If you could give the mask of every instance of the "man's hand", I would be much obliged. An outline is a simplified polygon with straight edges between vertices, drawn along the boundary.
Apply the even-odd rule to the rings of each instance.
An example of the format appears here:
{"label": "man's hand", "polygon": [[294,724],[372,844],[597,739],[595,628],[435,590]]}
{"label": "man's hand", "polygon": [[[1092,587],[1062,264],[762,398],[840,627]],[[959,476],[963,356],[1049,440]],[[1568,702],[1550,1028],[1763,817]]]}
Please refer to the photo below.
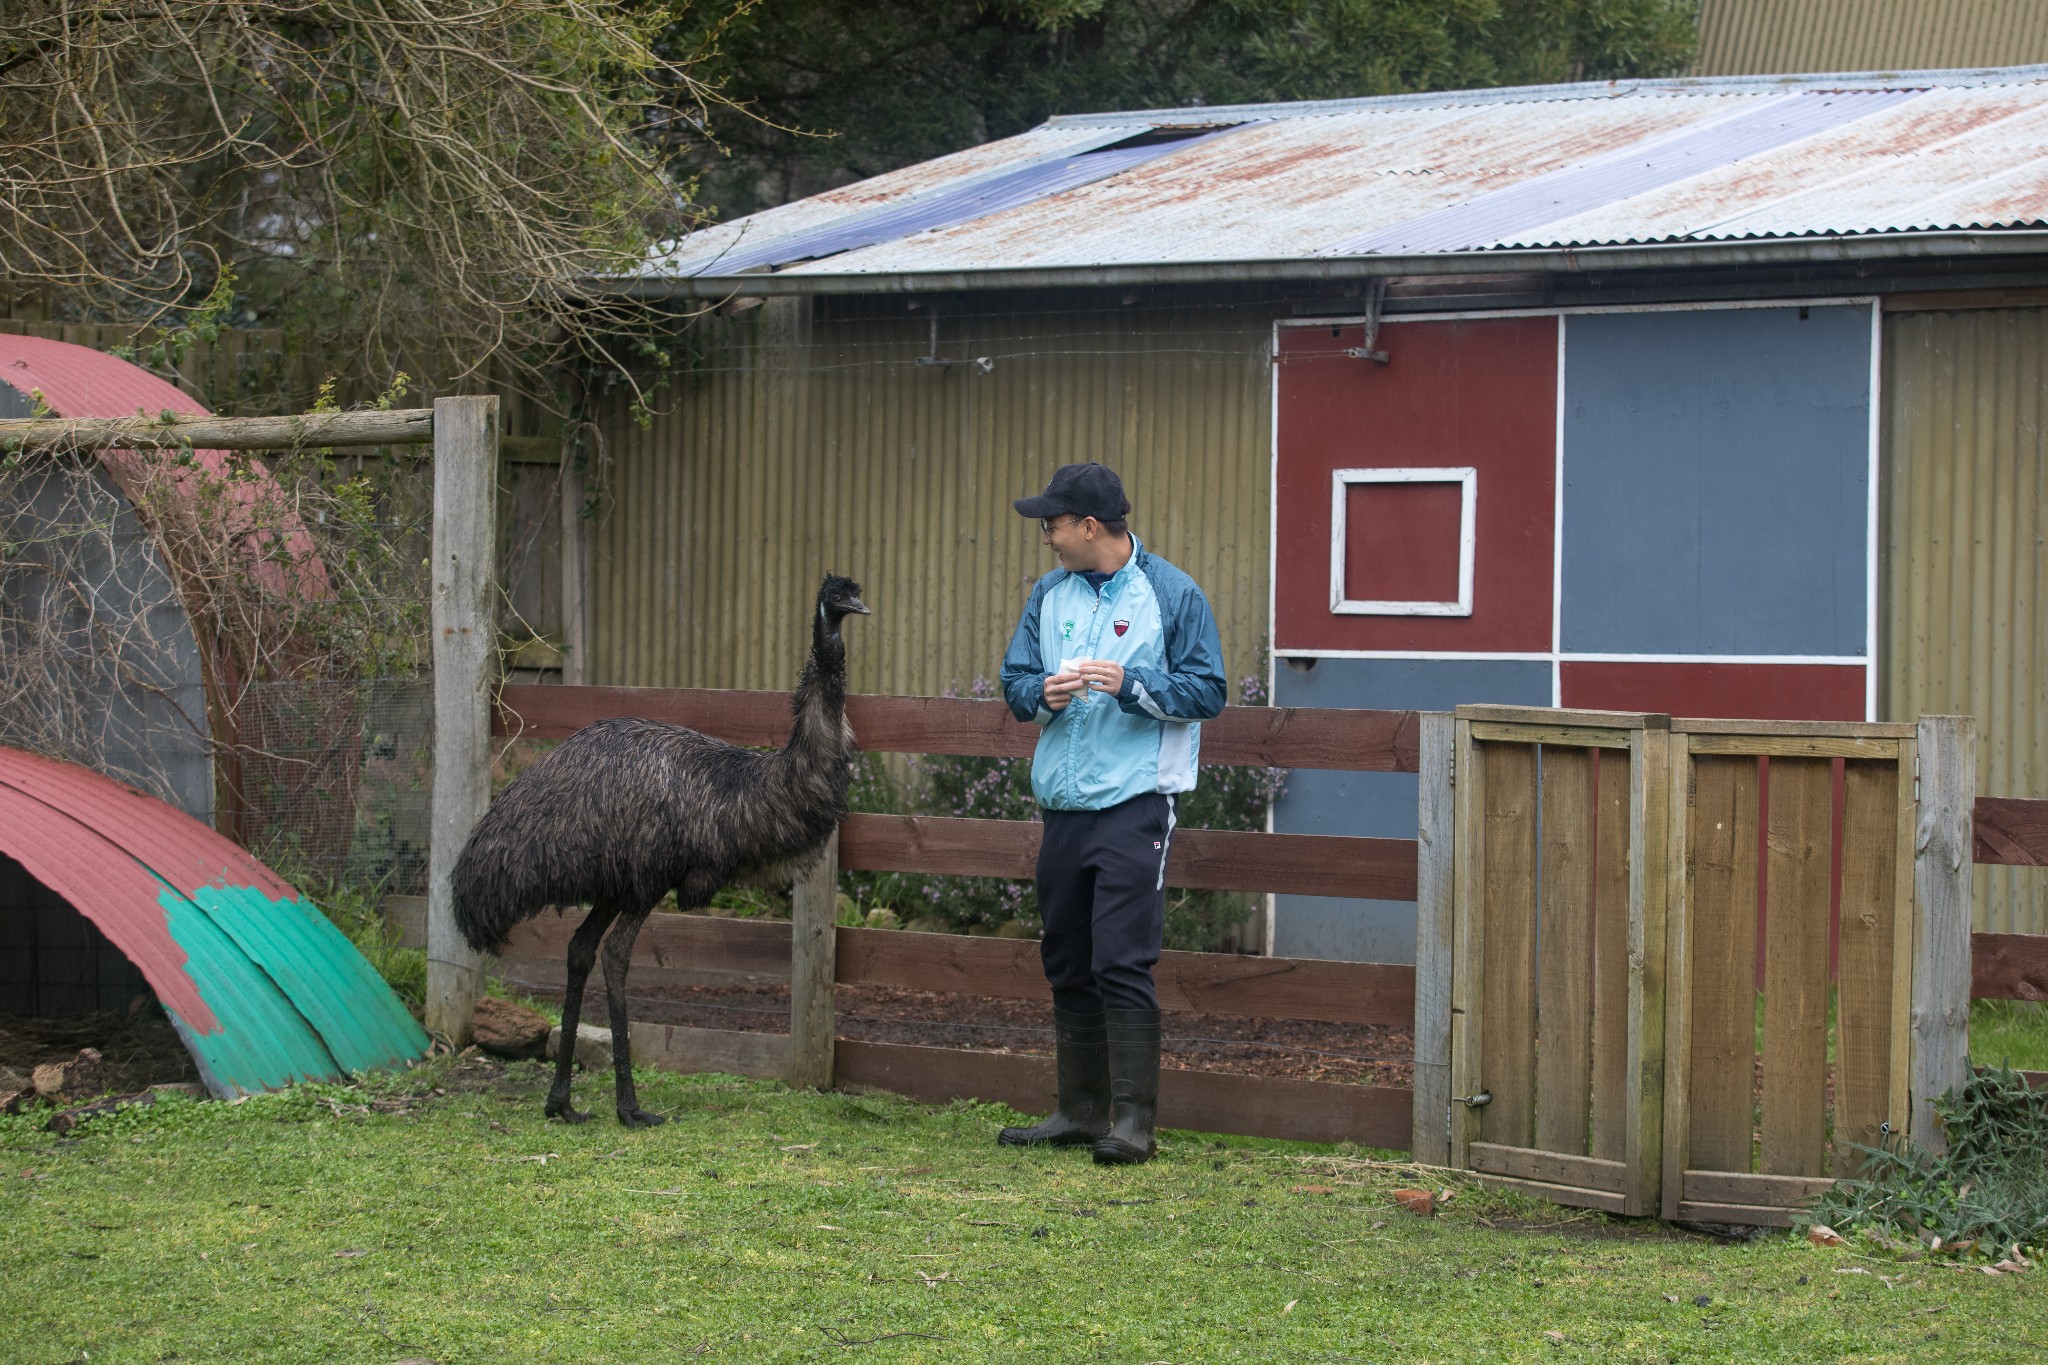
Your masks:
{"label": "man's hand", "polygon": [[1072,699],[1074,694],[1084,689],[1087,685],[1080,672],[1070,670],[1046,676],[1044,684],[1044,703],[1047,709],[1056,713],[1064,709]]}
{"label": "man's hand", "polygon": [[1079,663],[1078,672],[1084,684],[1096,690],[1115,695],[1120,693],[1125,672],[1119,663],[1106,660],[1088,660]]}

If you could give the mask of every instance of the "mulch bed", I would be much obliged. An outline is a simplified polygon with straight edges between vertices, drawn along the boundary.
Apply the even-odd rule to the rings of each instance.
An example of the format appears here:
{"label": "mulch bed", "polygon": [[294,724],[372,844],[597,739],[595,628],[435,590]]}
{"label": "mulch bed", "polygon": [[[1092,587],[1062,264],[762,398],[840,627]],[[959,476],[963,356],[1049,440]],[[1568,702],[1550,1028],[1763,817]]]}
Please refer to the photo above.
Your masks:
{"label": "mulch bed", "polygon": [[189,1053],[161,1008],[151,1005],[126,1014],[118,1012],[53,1018],[0,1014],[0,1065],[28,1077],[36,1066],[72,1060],[82,1048],[93,1047],[102,1052],[104,1082],[108,1091],[123,1093],[143,1090],[153,1085],[198,1081],[198,1072]]}
{"label": "mulch bed", "polygon": [[[1163,1064],[1178,1068],[1310,1080],[1406,1087],[1412,1083],[1412,1033],[1411,1029],[1193,1013],[1168,1013],[1164,1020]],[[836,987],[837,1033],[845,1039],[1050,1056],[1053,1044],[1049,1005],[1037,1002],[860,986]],[[771,1033],[789,1032],[788,986],[766,983],[724,986],[631,986],[630,1011],[633,1019],[695,1027]],[[602,980],[594,976],[586,993],[584,1020],[602,1025],[605,1011]],[[528,987],[537,997],[559,999],[559,990]]]}

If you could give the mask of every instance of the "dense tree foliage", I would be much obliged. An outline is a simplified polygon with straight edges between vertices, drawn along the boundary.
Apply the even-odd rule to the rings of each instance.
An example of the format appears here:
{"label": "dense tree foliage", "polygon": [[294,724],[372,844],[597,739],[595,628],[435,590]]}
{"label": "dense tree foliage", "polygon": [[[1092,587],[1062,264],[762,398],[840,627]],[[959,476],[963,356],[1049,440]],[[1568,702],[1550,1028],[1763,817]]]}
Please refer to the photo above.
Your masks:
{"label": "dense tree foliage", "polygon": [[[730,19],[701,73],[758,119],[714,119],[723,152],[699,147],[691,162],[703,172],[706,198],[725,218],[1029,128],[1054,113],[1360,96],[1421,90],[1668,74],[1691,60],[1697,5],[1690,0],[762,0]],[[669,34],[681,50],[696,51],[706,36],[703,16]]]}

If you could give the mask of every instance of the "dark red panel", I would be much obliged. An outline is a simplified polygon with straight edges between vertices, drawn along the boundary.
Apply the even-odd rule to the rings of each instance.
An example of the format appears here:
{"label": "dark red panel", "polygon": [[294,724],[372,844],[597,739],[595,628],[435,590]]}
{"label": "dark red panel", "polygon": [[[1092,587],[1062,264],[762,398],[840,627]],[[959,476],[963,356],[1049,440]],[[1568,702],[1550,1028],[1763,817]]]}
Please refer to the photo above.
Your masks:
{"label": "dark red panel", "polygon": [[[1361,328],[1318,326],[1280,328],[1277,361],[1277,512],[1274,650],[1355,649],[1546,651],[1550,649],[1558,320],[1548,317],[1386,324],[1375,343],[1391,356],[1386,365],[1341,354],[1364,343]],[[1474,602],[1471,617],[1340,617],[1329,610],[1332,471],[1342,468],[1468,467],[1477,469]]]}
{"label": "dark red panel", "polygon": [[1460,484],[1444,482],[1355,484],[1347,488],[1345,597],[1352,600],[1418,602],[1452,601],[1458,598],[1462,493]]}
{"label": "dark red panel", "polygon": [[1561,665],[1561,704],[1566,707],[1661,712],[1675,716],[1705,718],[1863,721],[1865,717],[1865,671],[1862,666],[1692,663],[1614,663],[1566,662]]}

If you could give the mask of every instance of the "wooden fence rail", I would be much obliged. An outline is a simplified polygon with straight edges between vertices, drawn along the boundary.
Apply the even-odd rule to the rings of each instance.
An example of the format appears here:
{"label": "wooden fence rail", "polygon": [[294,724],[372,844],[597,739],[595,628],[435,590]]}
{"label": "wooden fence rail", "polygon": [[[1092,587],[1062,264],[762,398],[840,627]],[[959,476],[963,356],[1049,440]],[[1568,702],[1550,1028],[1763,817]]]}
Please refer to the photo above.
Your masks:
{"label": "wooden fence rail", "polygon": [[[1401,1027],[1415,1023],[1416,971],[1411,966],[1167,952],[1155,970],[1163,1009]],[[1166,879],[1177,887],[1409,900],[1418,896],[1418,841],[1181,829],[1176,835]],[[1162,1123],[1287,1138],[1409,1146],[1412,1090],[1169,1070],[1162,1082]],[[1204,762],[1413,773],[1419,769],[1422,718],[1417,712],[1234,707],[1203,727]],[[492,726],[498,735],[557,739],[605,716],[632,715],[684,724],[736,744],[773,745],[786,741],[790,722],[786,693],[508,685],[501,690]],[[1048,1000],[1034,942],[840,927],[826,937],[824,981],[1013,999]],[[836,868],[1026,878],[1032,875],[1040,828],[1031,822],[855,814],[841,827]],[[1050,1058],[837,1040],[829,1073],[835,1084],[877,1086],[933,1101],[970,1096],[1042,1109],[1054,1088]],[[636,944],[634,982],[660,986],[738,979],[791,981],[797,945],[791,923],[663,914],[651,918]],[[1030,754],[1038,732],[993,700],[862,695],[849,698],[848,714],[863,750],[1017,758]],[[658,1065],[772,1076],[799,1074],[789,1035],[634,1023],[635,1054]],[[2048,999],[2048,936],[1973,935],[1973,997]],[[2048,866],[2048,801],[1977,798],[1975,861]],[[519,926],[500,964],[508,977],[536,985],[558,985],[572,921],[547,915]],[[817,1010],[814,989],[795,1009]]]}

